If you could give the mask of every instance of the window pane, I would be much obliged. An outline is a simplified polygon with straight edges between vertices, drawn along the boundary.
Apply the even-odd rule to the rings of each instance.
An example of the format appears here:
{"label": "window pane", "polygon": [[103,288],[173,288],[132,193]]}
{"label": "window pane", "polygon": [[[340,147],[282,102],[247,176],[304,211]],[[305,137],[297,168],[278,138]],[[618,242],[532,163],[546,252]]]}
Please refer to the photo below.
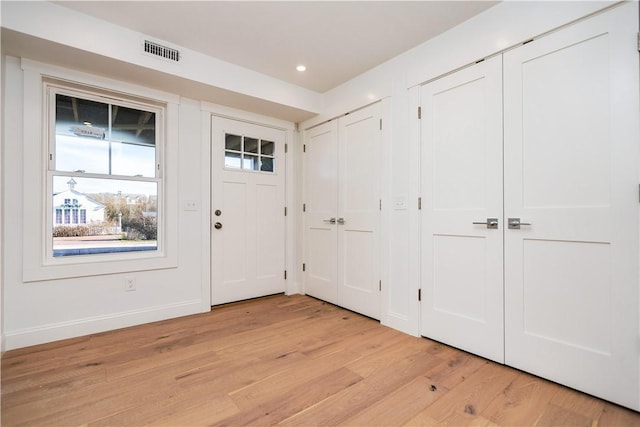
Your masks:
{"label": "window pane", "polygon": [[261,143],[261,154],[266,155],[270,155],[271,157],[274,153],[274,149],[275,145],[273,141],[262,140]]}
{"label": "window pane", "polygon": [[[118,175],[156,177],[156,114],[152,112],[56,94],[55,170]],[[109,111],[111,107],[111,127],[109,123]]]}
{"label": "window pane", "polygon": [[237,135],[227,134],[225,134],[225,149],[227,150],[242,151],[242,137]]}
{"label": "window pane", "polygon": [[273,172],[274,170],[274,159],[272,158],[266,157],[262,157],[261,160],[261,165],[260,170],[262,171]]}
{"label": "window pane", "polygon": [[134,145],[127,143],[111,143],[112,161],[112,174],[131,176],[156,177],[156,171],[155,148],[152,146]]}
{"label": "window pane", "polygon": [[[157,250],[158,196],[158,186],[156,182],[147,182],[120,180],[53,176],[53,196],[54,221],[52,233],[53,239],[53,257],[104,253]],[[64,225],[57,225],[58,210],[63,211]],[[73,204],[64,203],[68,200],[74,200]]]}
{"label": "window pane", "polygon": [[56,170],[83,171],[90,173],[109,173],[109,145],[106,140],[108,128],[108,105],[102,103],[56,94],[56,103],[55,134]]}
{"label": "window pane", "polygon": [[118,175],[156,177],[156,138],[155,113],[116,105],[112,105],[111,151],[112,167],[111,173]]}
{"label": "window pane", "polygon": [[242,165],[241,154],[232,152],[225,152],[225,167],[229,168],[240,169],[241,169]]}
{"label": "window pane", "polygon": [[259,161],[258,156],[250,155],[246,155],[244,156],[243,165],[243,169],[248,170],[259,170]]}
{"label": "window pane", "polygon": [[258,153],[258,140],[254,138],[246,137],[244,139],[244,152],[249,153]]}

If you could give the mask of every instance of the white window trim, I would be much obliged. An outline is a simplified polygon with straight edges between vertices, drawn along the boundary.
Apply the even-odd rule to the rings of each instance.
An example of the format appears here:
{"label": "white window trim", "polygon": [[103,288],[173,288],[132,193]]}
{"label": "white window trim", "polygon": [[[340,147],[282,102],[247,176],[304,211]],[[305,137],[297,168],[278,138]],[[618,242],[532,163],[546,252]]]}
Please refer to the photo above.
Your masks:
{"label": "white window trim", "polygon": [[[103,78],[23,59],[22,61],[24,98],[23,111],[23,209],[23,281],[27,282],[171,268],[177,267],[178,251],[178,206],[177,183],[178,164],[177,159],[179,131],[179,96]],[[159,226],[158,250],[76,257],[51,257],[51,242],[48,236],[52,219],[51,192],[48,167],[49,137],[45,82],[48,78],[68,82],[115,94],[146,99],[152,104],[164,104],[164,142],[160,152],[162,169],[159,190],[159,208],[165,218]]]}

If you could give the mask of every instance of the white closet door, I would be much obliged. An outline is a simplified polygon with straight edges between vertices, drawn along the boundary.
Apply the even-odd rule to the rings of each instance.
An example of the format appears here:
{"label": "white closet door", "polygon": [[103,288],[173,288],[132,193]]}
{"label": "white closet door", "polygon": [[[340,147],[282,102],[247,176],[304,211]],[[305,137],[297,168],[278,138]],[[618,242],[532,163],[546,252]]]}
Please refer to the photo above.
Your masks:
{"label": "white closet door", "polygon": [[[499,362],[504,360],[503,331],[503,248],[502,193],[502,68],[501,57],[495,57],[423,86],[421,91],[422,117],[421,125],[422,203],[422,335],[435,339]],[[494,217],[497,227],[475,223],[491,222]]]}
{"label": "white closet door", "polygon": [[305,293],[323,300],[336,304],[338,300],[337,278],[338,274],[338,258],[337,254],[338,242],[337,230],[338,196],[338,130],[337,121],[332,121],[313,128],[305,132],[304,175],[305,224],[304,229],[305,264]]}
{"label": "white closet door", "polygon": [[638,3],[629,3],[510,51],[504,55],[505,173],[505,217],[518,218],[527,225],[505,231],[505,318],[506,364],[639,410],[638,291],[638,140],[639,117],[637,32],[638,28]]}
{"label": "white closet door", "polygon": [[379,103],[357,111],[339,119],[339,151],[338,236],[338,299],[341,306],[376,319],[380,319],[380,237],[381,189],[380,175],[381,161],[380,157],[381,145],[381,104]]}
{"label": "white closet door", "polygon": [[212,228],[212,305],[252,298],[283,292],[285,288],[284,276],[285,264],[285,158],[284,153],[285,131],[218,117],[213,117],[212,125],[212,222],[217,225]]}

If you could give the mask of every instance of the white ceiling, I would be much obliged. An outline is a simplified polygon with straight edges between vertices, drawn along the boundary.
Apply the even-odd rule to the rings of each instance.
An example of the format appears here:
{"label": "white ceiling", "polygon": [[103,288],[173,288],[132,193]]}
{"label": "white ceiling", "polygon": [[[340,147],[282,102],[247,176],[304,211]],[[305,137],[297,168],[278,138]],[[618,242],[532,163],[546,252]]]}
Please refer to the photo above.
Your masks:
{"label": "white ceiling", "polygon": [[[202,53],[318,92],[323,93],[459,24],[497,3],[496,1],[473,1],[192,1],[56,1],[55,3],[170,43]],[[294,68],[301,63],[307,66],[306,73],[299,73]]]}

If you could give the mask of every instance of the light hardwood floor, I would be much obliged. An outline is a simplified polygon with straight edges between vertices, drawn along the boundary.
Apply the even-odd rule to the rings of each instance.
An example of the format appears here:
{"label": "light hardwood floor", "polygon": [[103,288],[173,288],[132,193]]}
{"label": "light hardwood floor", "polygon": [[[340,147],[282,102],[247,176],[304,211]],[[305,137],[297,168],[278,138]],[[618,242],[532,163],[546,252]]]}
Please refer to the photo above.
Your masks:
{"label": "light hardwood floor", "polygon": [[90,426],[285,425],[341,425],[384,426],[407,425],[575,425],[610,426],[640,425],[640,414],[429,340],[409,336],[383,326],[375,321],[303,295],[269,297],[215,308],[212,312],[7,352],[2,356],[2,425]]}

